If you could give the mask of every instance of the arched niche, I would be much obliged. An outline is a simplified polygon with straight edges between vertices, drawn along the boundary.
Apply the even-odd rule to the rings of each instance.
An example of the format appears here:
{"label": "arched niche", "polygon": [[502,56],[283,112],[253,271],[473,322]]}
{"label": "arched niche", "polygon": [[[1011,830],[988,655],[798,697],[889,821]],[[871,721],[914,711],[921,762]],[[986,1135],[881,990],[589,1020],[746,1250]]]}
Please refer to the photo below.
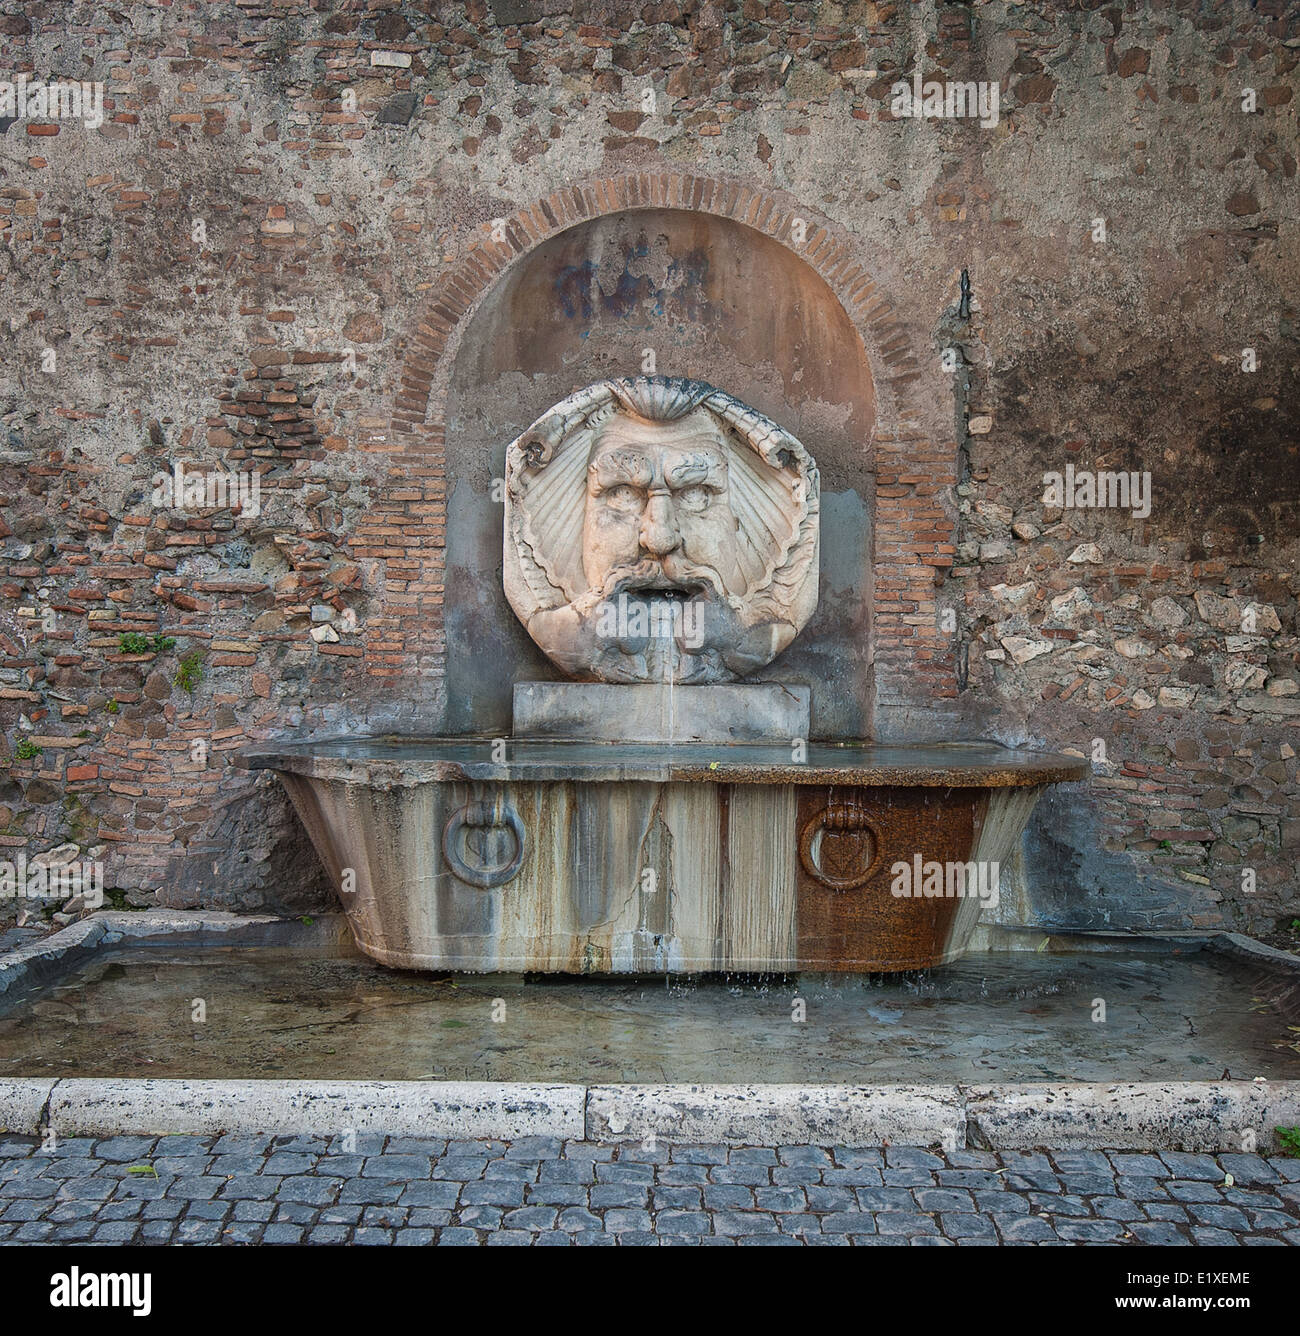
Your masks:
{"label": "arched niche", "polygon": [[861,336],[828,284],[807,262],[776,240],[733,219],[684,209],[642,208],[603,215],[561,231],[520,258],[491,288],[465,323],[449,377],[445,423],[447,518],[445,595],[447,727],[452,732],[508,733],[513,682],[559,677],[516,620],[501,588],[502,507],[494,497],[493,480],[502,477],[505,445],[545,410],[575,389],[604,377],[650,372],[708,380],[789,428],[811,451],[820,469],[822,493],[821,590],[817,612],[801,634],[756,680],[801,682],[811,686],[815,737],[868,736],[871,714],[871,612],[872,436],[877,412],[873,380]]}

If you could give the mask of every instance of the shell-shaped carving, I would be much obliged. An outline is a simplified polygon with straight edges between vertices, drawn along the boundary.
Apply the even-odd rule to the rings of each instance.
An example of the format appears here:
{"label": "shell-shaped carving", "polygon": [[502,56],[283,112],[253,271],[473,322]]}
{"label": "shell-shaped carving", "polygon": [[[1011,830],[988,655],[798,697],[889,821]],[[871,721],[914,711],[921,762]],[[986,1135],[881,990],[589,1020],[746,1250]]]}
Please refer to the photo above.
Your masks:
{"label": "shell-shaped carving", "polygon": [[690,413],[715,391],[707,383],[678,378],[641,376],[633,379],[612,380],[607,383],[613,395],[624,410],[648,421],[663,422],[674,422]]}

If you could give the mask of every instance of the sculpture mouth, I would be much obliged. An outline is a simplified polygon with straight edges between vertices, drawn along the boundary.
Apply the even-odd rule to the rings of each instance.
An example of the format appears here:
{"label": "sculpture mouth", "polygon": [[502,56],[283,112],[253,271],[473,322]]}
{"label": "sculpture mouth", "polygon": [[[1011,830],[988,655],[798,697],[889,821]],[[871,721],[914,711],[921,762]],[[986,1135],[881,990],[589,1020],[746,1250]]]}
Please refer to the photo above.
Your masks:
{"label": "sculpture mouth", "polygon": [[606,583],[606,598],[630,597],[653,601],[671,601],[685,603],[698,599],[726,598],[720,576],[710,568],[683,561],[674,567],[670,558],[667,568],[657,562],[646,561],[613,573]]}
{"label": "sculpture mouth", "polygon": [[706,595],[711,591],[708,582],[701,580],[689,581],[673,581],[666,577],[660,580],[632,583],[623,587],[619,592],[631,596],[640,596],[649,600],[687,603],[702,595]]}

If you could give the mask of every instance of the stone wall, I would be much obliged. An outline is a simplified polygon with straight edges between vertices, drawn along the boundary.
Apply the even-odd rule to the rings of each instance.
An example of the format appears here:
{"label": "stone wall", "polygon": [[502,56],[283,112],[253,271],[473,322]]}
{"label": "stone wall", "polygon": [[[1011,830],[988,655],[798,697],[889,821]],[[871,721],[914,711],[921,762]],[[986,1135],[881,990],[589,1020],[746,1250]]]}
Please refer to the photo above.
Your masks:
{"label": "stone wall", "polygon": [[[1025,850],[1035,919],[1054,926],[1121,929],[1270,928],[1298,913],[1300,695],[1296,109],[1300,5],[1277,0],[1127,4],[614,4],[524,0],[457,6],[386,1],[102,6],[1,0],[2,79],[101,81],[103,124],[39,114],[0,120],[0,289],[6,298],[0,408],[0,856],[71,844],[94,851],[130,902],[310,909],[329,893],[277,783],[231,769],[228,754],[251,738],[466,725],[475,571],[492,557],[447,545],[460,513],[491,514],[467,442],[503,444],[565,390],[607,374],[631,374],[647,330],[662,374],[693,374],[689,302],[675,328],[647,319],[572,361],[540,315],[521,368],[491,363],[501,396],[474,366],[512,273],[572,229],[653,210],[691,213],[754,232],[755,286],[825,288],[870,375],[870,430],[860,428],[862,389],[801,391],[798,337],[775,338],[771,357],[737,335],[725,385],[844,462],[827,495],[871,540],[870,581],[819,634],[861,639],[863,732],[884,738],[986,737],[1089,754],[1095,777],[1042,803]],[[156,475],[181,468],[258,470],[259,514],[153,505]],[[1150,472],[1151,512],[1046,506],[1044,476],[1067,469]],[[997,83],[998,120],[895,117],[894,84],[921,79]],[[607,332],[628,291],[597,276],[591,325]],[[464,444],[464,507],[447,501],[448,472]],[[191,692],[177,682],[181,657],[198,651],[202,676]],[[818,672],[814,646],[789,651],[802,678]]]}

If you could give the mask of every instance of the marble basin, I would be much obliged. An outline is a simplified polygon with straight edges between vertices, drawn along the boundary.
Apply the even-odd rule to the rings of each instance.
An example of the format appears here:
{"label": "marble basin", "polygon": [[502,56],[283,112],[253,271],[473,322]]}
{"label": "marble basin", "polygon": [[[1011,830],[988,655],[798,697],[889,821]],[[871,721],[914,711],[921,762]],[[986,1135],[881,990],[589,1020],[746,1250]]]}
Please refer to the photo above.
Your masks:
{"label": "marble basin", "polygon": [[1082,758],[969,743],[917,746],[850,744],[680,744],[376,737],[253,746],[237,756],[236,765],[277,771],[337,888],[359,949],[387,965],[408,969],[577,973],[899,971],[938,966],[963,954],[983,908],[995,904],[999,882],[1044,786],[1083,779],[1089,767]]}

